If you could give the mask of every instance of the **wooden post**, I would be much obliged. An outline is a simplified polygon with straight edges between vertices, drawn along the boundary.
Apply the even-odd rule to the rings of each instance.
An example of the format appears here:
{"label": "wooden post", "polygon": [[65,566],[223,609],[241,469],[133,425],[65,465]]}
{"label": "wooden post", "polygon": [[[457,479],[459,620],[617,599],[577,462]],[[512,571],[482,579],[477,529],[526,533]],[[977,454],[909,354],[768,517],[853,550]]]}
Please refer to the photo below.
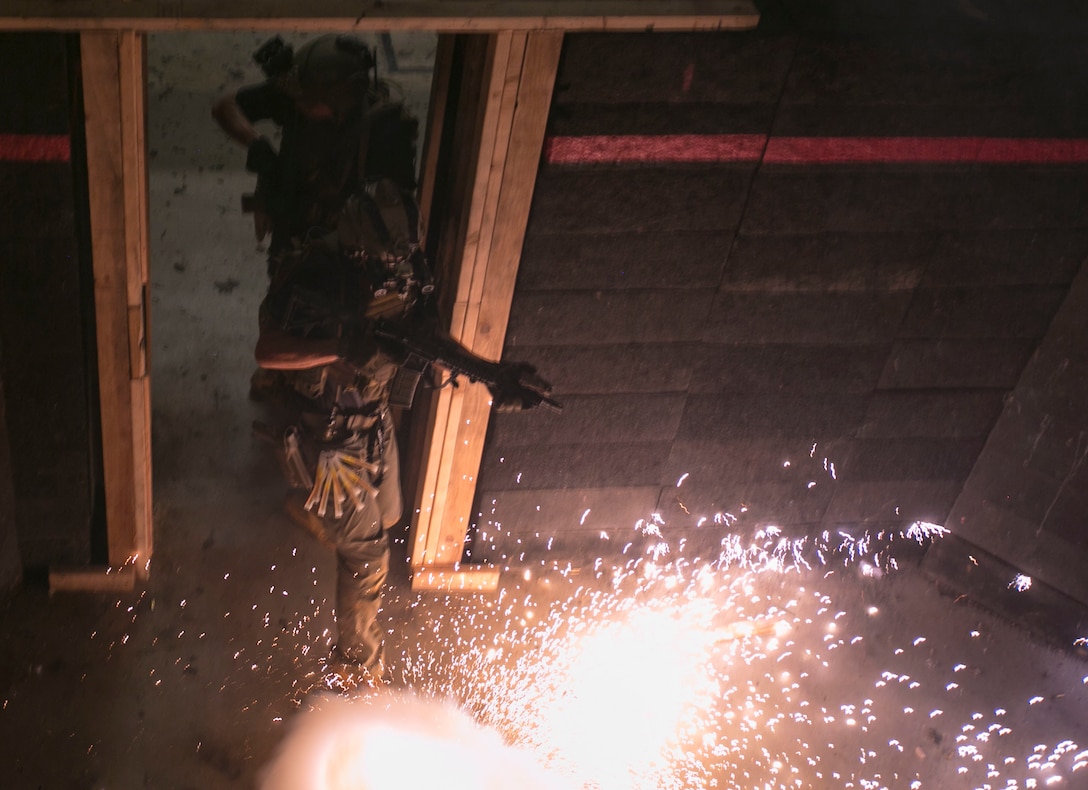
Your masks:
{"label": "wooden post", "polygon": [[[497,360],[501,355],[562,41],[561,32],[506,32],[491,35],[489,69],[484,76],[485,99],[482,106],[477,159],[461,243],[459,273],[446,287],[454,289],[450,333],[476,354]],[[443,589],[495,587],[497,574],[485,573],[486,582],[458,583],[449,575],[458,571],[469,523],[490,408],[490,395],[481,385],[440,390],[434,409],[434,429],[416,500],[418,514],[412,540],[413,587],[431,587],[429,580],[439,579]]]}
{"label": "wooden post", "polygon": [[150,414],[147,313],[148,252],[147,177],[145,142],[145,35],[131,30],[82,32],[80,41],[85,113],[91,242],[93,264],[109,569],[53,570],[50,584],[56,589],[116,589],[146,578],[152,551]]}

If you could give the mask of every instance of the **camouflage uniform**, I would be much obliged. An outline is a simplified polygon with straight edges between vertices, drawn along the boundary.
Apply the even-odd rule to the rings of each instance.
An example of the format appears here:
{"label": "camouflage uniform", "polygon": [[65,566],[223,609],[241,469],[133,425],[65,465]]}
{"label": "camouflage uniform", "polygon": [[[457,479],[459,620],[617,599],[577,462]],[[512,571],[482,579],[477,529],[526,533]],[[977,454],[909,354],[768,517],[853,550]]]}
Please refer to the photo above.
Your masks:
{"label": "camouflage uniform", "polygon": [[363,328],[352,326],[352,319],[418,320],[422,311],[417,298],[426,285],[408,259],[422,261],[415,239],[415,204],[388,181],[350,198],[334,233],[314,241],[282,260],[260,309],[262,335],[276,331],[303,340],[337,340],[340,360],[299,370],[278,370],[275,406],[280,412],[283,466],[295,491],[288,498],[288,513],[337,552],[337,653],[378,676],[383,671],[382,632],[377,622],[382,589],[389,571],[389,544],[386,531],[401,522],[402,508],[398,449],[389,401],[392,382],[401,365]]}

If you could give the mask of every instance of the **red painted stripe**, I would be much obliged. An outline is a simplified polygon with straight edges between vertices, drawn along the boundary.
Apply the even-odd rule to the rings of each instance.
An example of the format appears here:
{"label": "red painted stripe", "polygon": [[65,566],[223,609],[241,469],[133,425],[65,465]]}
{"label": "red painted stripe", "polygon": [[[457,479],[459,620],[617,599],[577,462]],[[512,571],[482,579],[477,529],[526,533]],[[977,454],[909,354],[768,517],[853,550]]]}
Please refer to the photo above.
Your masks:
{"label": "red painted stripe", "polygon": [[760,135],[603,135],[549,137],[544,145],[547,162],[560,164],[641,162],[649,163],[762,161],[769,164],[813,165],[843,163],[932,163],[1067,164],[1088,163],[1088,140],[1076,139],[958,137],[767,137]]}
{"label": "red painted stripe", "polygon": [[918,137],[886,138],[869,137],[847,138],[830,138],[772,137],[768,142],[763,162],[778,164],[877,163],[1077,163],[1088,162],[1088,140],[991,138],[975,137],[951,138],[922,138]]}
{"label": "red painted stripe", "polygon": [[65,135],[26,135],[0,134],[0,161],[57,162],[66,162],[70,160],[70,138]]}
{"label": "red painted stripe", "polygon": [[763,162],[774,164],[886,163],[907,162],[975,162],[982,142],[979,138],[879,138],[869,137],[847,138],[818,138],[784,137],[769,139]]}
{"label": "red painted stripe", "polygon": [[765,137],[761,135],[601,135],[585,136],[550,137],[545,142],[546,161],[563,164],[586,163],[659,162],[700,162],[753,161],[758,159],[765,143]]}

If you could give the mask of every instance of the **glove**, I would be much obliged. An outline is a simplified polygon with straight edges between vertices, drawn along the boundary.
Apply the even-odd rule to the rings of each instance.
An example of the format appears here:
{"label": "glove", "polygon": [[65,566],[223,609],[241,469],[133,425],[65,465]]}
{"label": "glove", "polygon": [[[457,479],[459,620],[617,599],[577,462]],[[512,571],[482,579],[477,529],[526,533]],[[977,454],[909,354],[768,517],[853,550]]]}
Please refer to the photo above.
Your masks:
{"label": "glove", "polygon": [[536,369],[529,363],[499,363],[501,367],[495,383],[489,386],[495,409],[501,413],[527,410],[538,406],[551,393],[551,385],[537,374]]}
{"label": "glove", "polygon": [[245,167],[247,171],[270,178],[274,177],[278,162],[278,156],[267,137],[260,137],[248,145]]}

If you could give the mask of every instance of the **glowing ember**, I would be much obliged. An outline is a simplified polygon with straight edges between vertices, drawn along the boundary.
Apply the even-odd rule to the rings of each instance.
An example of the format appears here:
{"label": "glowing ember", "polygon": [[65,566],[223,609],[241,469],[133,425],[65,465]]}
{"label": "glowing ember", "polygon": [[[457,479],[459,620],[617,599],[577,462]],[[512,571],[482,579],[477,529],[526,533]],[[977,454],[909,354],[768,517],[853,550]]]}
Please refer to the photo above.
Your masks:
{"label": "glowing ember", "polygon": [[[1054,697],[1043,693],[1002,700],[1001,708],[971,682],[986,659],[986,633],[966,628],[955,642],[962,655],[942,655],[943,639],[905,629],[887,588],[896,584],[897,551],[941,537],[944,528],[919,522],[900,532],[852,535],[848,530],[794,539],[768,526],[748,540],[729,534],[711,559],[690,556],[664,542],[665,523],[656,515],[638,525],[643,553],[615,565],[601,557],[581,573],[569,567],[508,568],[507,585],[495,594],[439,600],[421,593],[408,602],[409,609],[423,613],[398,663],[399,682],[427,699],[451,701],[464,715],[416,701],[409,715],[403,698],[383,692],[345,704],[324,735],[295,736],[276,765],[337,757],[335,773],[355,784],[310,783],[266,784],[265,790],[287,787],[321,789],[402,787],[510,786],[594,790],[749,788],[768,790],[835,788],[1020,788],[1052,786],[1088,766],[1088,753],[1073,740],[1039,744],[1027,754],[1006,754],[1003,747],[1017,727],[1032,728],[1028,710],[1045,709]],[[483,768],[507,771],[506,781],[491,785]],[[431,776],[427,764],[448,767]],[[320,710],[299,717],[313,722]]]}
{"label": "glowing ember", "polygon": [[446,790],[504,790],[511,787],[539,790],[557,786],[547,784],[542,771],[525,755],[503,744],[497,735],[476,725],[467,715],[447,705],[426,702],[406,696],[384,694],[377,697],[353,699],[325,695],[312,700],[307,711],[299,716],[275,760],[264,770],[261,790],[399,790],[403,788],[442,788]]}

